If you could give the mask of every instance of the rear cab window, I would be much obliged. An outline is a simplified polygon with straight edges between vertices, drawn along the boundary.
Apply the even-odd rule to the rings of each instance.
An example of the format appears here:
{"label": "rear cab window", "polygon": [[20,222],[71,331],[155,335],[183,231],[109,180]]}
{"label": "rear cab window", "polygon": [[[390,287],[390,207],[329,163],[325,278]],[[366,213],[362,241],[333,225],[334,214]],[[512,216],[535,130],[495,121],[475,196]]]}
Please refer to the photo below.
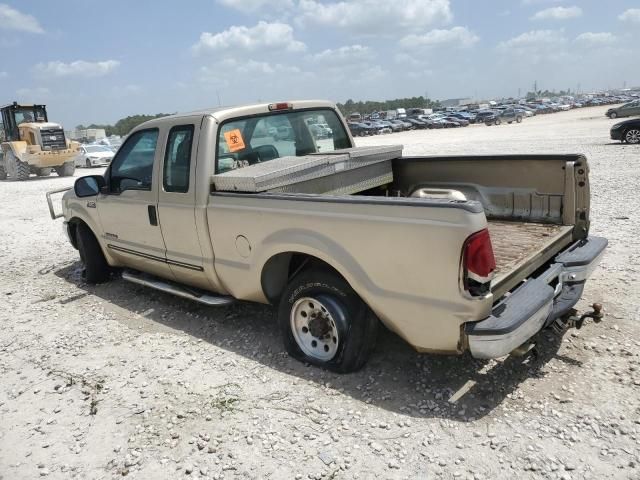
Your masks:
{"label": "rear cab window", "polygon": [[271,113],[224,122],[219,129],[218,140],[216,174],[287,156],[302,156],[314,153],[321,153],[351,147],[351,141],[341,121],[332,109],[309,109],[303,110]]}

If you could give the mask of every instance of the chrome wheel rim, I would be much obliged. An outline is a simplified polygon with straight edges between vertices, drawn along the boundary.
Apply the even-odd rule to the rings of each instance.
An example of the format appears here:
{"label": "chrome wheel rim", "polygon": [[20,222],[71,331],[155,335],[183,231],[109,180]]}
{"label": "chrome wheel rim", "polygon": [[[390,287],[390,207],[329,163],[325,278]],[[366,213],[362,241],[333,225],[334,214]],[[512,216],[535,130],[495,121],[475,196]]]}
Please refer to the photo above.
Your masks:
{"label": "chrome wheel rim", "polygon": [[636,129],[632,129],[634,130],[630,130],[626,133],[625,138],[628,143],[635,144],[640,143],[640,130]]}
{"label": "chrome wheel rim", "polygon": [[309,297],[304,297],[297,300],[292,307],[290,317],[290,327],[295,340],[302,352],[312,358],[322,361],[329,361],[336,355],[340,341],[336,323],[327,306],[317,299]]}

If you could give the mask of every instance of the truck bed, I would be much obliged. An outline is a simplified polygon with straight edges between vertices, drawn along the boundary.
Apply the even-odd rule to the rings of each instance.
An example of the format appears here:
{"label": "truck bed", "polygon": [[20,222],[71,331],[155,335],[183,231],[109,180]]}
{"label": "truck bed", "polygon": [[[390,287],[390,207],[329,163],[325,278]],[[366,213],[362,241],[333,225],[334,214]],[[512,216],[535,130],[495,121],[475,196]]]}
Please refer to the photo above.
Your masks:
{"label": "truck bed", "polygon": [[536,270],[572,241],[571,233],[574,227],[561,225],[508,221],[497,221],[489,220],[489,228],[496,261],[496,268],[494,280],[492,284],[492,291],[496,299],[515,286],[523,279]]}

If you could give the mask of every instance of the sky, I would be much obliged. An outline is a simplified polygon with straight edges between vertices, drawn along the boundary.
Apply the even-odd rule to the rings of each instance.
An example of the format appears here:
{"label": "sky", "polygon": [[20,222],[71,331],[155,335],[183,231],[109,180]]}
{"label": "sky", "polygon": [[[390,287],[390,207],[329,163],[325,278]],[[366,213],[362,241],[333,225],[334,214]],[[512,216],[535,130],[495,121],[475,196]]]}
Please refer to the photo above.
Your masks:
{"label": "sky", "polygon": [[586,91],[640,85],[640,0],[302,0],[183,0],[177,3],[160,0],[60,0],[53,2],[38,0],[0,1],[0,104],[15,101],[47,104],[50,118],[70,128],[79,124],[110,123],[131,114],[188,111],[216,106],[298,99],[379,100],[425,95],[435,99],[466,97],[484,99],[524,95],[537,82],[538,89],[566,89]]}

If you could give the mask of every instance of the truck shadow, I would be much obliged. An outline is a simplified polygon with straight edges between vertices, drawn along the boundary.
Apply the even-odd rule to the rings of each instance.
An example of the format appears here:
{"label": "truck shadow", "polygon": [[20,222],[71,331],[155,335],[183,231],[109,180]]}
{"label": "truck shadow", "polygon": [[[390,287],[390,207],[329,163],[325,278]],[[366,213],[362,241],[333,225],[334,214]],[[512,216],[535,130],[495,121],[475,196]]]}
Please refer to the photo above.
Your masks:
{"label": "truck shadow", "polygon": [[[357,400],[394,412],[420,418],[437,418],[468,422],[484,417],[511,397],[517,396],[517,388],[523,381],[544,377],[547,373],[545,367],[552,358],[562,363],[554,368],[554,373],[567,375],[566,370],[580,366],[581,362],[557,353],[563,338],[546,330],[538,335],[538,347],[526,357],[509,357],[500,361],[486,361],[473,359],[469,356],[442,356],[417,353],[395,334],[385,329],[381,330],[375,350],[368,363],[361,371],[346,375],[340,375],[303,364],[287,356],[281,343],[273,307],[241,302],[228,307],[211,308],[117,279],[103,285],[89,286],[82,281],[82,267],[79,261],[53,272],[59,277],[86,291],[71,298],[68,303],[92,295],[135,315],[139,312],[163,330],[167,328],[184,333],[227,351],[235,353],[269,368],[323,385],[330,383],[332,388]],[[132,328],[137,328],[136,319],[117,319]],[[455,402],[449,401],[457,391],[464,392]]]}

